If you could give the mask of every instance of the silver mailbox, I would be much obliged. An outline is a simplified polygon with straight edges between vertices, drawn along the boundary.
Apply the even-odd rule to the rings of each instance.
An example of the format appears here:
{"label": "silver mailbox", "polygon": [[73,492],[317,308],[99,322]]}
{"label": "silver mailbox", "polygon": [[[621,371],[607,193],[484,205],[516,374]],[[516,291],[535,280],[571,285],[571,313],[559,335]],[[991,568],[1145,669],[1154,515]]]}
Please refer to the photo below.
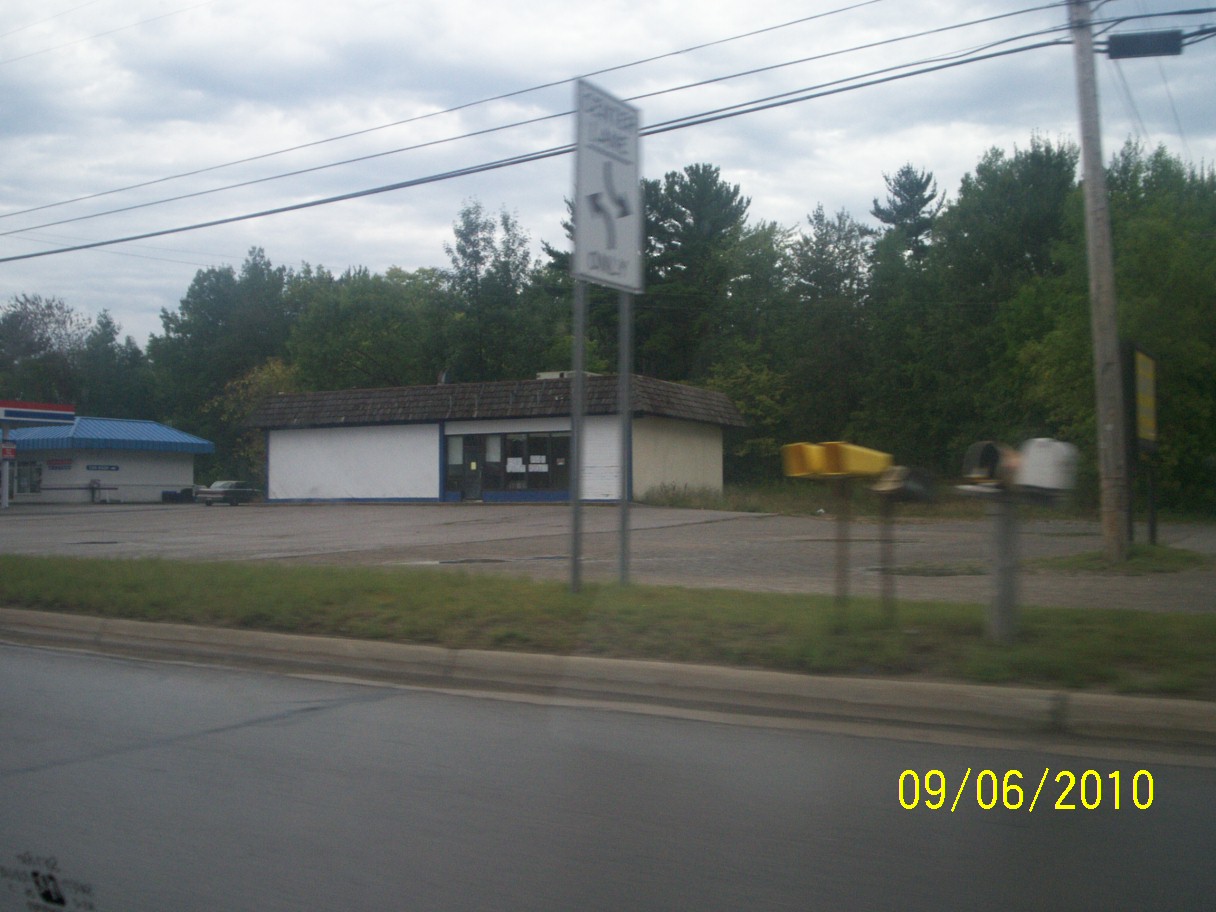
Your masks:
{"label": "silver mailbox", "polygon": [[1034,438],[1023,443],[1020,449],[1020,458],[1015,483],[1019,488],[1049,492],[1060,492],[1072,490],[1075,485],[1077,461],[1077,448],[1071,444],[1048,438]]}

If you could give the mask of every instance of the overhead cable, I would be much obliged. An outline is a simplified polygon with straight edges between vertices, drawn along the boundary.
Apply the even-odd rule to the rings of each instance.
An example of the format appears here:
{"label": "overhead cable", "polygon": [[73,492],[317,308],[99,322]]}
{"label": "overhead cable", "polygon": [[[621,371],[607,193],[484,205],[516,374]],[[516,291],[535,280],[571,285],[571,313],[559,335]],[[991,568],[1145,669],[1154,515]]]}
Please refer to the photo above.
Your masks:
{"label": "overhead cable", "polygon": [[[0,258],[0,264],[127,243],[215,227],[334,204],[543,160],[573,153],[576,146],[572,143],[454,170],[333,196],[193,224],[22,255]],[[786,93],[683,117],[639,129],[640,136],[651,136],[793,104],[981,61],[1069,43],[1065,38],[938,64],[902,74],[894,74],[866,82],[798,95]]]}
{"label": "overhead cable", "polygon": [[82,196],[0,215],[0,219],[61,206],[142,188],[254,162],[433,118],[571,83],[580,78],[585,79],[627,69],[770,32],[850,11],[885,0],[863,0],[847,6],[778,24],[629,62],[595,70],[579,76],[566,78],[512,91],[392,122],[345,133],[231,161]]}
{"label": "overhead cable", "polygon": [[[569,116],[575,112],[566,110],[402,147],[216,187],[45,223],[0,233],[0,237],[25,231],[53,227],[185,200],[335,168],[494,133]],[[1007,13],[829,52],[632,96],[623,100],[634,102],[804,63],[811,62],[1002,19],[1020,13]],[[22,214],[26,214],[118,192],[106,192],[0,215],[0,220]],[[1068,25],[1060,26],[1008,38],[982,46],[966,53],[1043,34],[1068,30]],[[926,60],[894,66],[847,79],[858,79],[901,68],[920,65]],[[128,188],[142,187],[172,179],[165,178]],[[847,81],[843,79],[823,85],[831,85]],[[932,60],[951,59],[944,55]],[[803,92],[810,90],[805,87],[794,91]],[[1043,7],[1018,12],[1035,11]]]}

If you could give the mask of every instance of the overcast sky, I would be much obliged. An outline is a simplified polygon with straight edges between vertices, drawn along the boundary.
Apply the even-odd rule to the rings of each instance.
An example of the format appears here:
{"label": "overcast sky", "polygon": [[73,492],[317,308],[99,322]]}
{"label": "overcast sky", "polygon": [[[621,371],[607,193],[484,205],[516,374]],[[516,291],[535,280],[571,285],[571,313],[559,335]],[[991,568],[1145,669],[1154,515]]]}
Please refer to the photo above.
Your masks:
{"label": "overcast sky", "polygon": [[[0,26],[0,258],[183,227],[412,180],[566,145],[574,138],[572,79],[583,74],[612,95],[635,102],[645,127],[791,92],[789,98],[899,75],[953,60],[1067,39],[1065,4],[1030,0],[773,0],[763,4],[721,0],[572,3],[566,0],[402,2],[367,0],[4,0]],[[713,163],[752,200],[751,217],[796,227],[819,204],[869,222],[872,199],[885,196],[883,177],[908,162],[931,171],[949,197],[987,149],[1026,147],[1033,135],[1075,142],[1078,133],[1073,48],[1060,43],[643,138],[642,173],[651,178],[695,162]],[[142,345],[161,328],[159,310],[176,308],[198,269],[242,262],[251,246],[261,246],[275,265],[414,269],[447,266],[443,247],[459,208],[470,199],[515,213],[534,241],[563,245],[564,198],[572,193],[573,157],[567,155],[334,204],[93,250],[0,263],[0,302],[20,293],[59,297],[89,316],[104,308]],[[1216,41],[1204,41],[1177,57],[1114,61],[1096,58],[1106,160],[1130,137],[1210,168],[1216,160]],[[1094,13],[1103,21],[1197,7],[1168,0],[1107,0]],[[1104,30],[1195,29],[1216,22],[1213,14],[1128,20]]]}

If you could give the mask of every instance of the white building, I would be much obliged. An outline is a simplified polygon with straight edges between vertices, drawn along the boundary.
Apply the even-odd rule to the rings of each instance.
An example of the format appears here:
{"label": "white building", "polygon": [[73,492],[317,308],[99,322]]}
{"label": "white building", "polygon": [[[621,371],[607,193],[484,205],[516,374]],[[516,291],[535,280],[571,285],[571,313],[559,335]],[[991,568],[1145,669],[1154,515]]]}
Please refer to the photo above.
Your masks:
{"label": "white building", "polygon": [[214,452],[213,443],[151,421],[78,417],[69,425],[21,428],[10,432],[16,447],[16,467],[10,474],[11,502],[20,503],[161,502],[164,491],[177,492],[194,484],[194,455]]}
{"label": "white building", "polygon": [[[278,395],[262,403],[250,423],[267,431],[267,499],[271,501],[556,501],[569,500],[570,380],[561,378]],[[724,428],[744,425],[734,405],[721,393],[639,376],[632,379],[633,445],[631,491],[639,495],[664,484],[721,490]],[[619,496],[621,472],[616,377],[588,376],[582,493],[585,500],[613,500]]]}

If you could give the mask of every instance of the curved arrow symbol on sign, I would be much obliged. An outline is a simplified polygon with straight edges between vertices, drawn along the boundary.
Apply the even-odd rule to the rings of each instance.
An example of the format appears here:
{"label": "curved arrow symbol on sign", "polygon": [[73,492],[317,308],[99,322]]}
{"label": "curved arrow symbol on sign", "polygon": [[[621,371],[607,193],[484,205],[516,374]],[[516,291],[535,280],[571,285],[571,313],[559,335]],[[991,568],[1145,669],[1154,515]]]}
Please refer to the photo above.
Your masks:
{"label": "curved arrow symbol on sign", "polygon": [[629,217],[631,213],[628,198],[615,190],[613,178],[611,161],[604,161],[603,166],[604,184],[607,196],[611,202],[615,204],[616,211],[615,215],[606,209],[603,202],[604,193],[589,194],[588,199],[594,214],[604,218],[607,232],[607,247],[611,250],[616,249],[616,235],[615,220]]}

